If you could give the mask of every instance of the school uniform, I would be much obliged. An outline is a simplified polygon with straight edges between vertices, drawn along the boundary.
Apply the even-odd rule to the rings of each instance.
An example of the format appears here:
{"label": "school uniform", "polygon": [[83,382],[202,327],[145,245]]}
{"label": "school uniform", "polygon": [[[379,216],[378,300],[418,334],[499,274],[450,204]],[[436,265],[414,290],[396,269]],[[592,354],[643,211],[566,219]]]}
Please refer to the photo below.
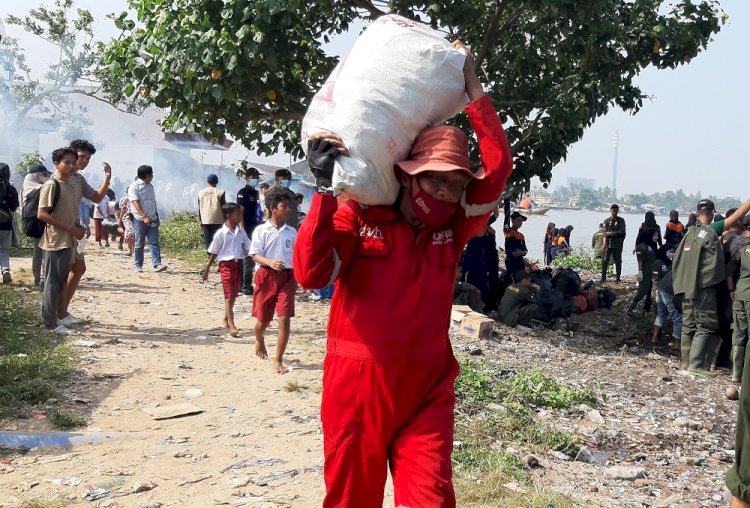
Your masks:
{"label": "school uniform", "polygon": [[219,264],[219,271],[224,291],[225,299],[230,300],[236,299],[239,293],[242,276],[243,260],[246,253],[250,250],[251,242],[244,230],[238,224],[232,231],[225,223],[215,234],[207,250],[209,254],[214,254]]}
{"label": "school uniform", "polygon": [[257,226],[253,232],[250,250],[250,256],[259,255],[272,260],[282,260],[284,264],[284,269],[278,271],[264,265],[256,264],[252,316],[264,323],[270,322],[273,318],[275,312],[278,317],[293,317],[295,312],[294,299],[297,285],[292,268],[293,251],[297,233],[294,228],[286,224],[277,229],[270,220]]}

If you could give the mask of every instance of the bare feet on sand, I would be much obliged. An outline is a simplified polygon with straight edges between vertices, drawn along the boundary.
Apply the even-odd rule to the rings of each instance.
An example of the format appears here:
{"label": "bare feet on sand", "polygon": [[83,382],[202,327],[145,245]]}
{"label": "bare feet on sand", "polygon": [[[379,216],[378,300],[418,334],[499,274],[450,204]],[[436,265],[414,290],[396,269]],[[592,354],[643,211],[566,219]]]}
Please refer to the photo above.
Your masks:
{"label": "bare feet on sand", "polygon": [[229,326],[230,334],[233,337],[238,337],[239,335],[238,329],[234,326]]}
{"label": "bare feet on sand", "polygon": [[267,359],[268,357],[264,341],[260,341],[256,338],[256,356],[257,356],[262,359]]}
{"label": "bare feet on sand", "polygon": [[274,360],[274,368],[278,374],[285,374],[289,372],[289,369],[284,365],[282,361],[276,360]]}

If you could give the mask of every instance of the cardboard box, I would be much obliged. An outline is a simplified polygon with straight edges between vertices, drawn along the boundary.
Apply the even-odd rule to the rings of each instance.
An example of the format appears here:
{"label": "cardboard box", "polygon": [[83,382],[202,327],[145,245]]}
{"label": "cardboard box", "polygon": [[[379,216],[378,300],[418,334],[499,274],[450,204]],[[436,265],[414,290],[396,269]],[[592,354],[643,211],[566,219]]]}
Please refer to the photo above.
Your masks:
{"label": "cardboard box", "polygon": [[452,305],[451,320],[454,322],[459,323],[463,320],[465,316],[473,311],[469,306],[463,305]]}
{"label": "cardboard box", "polygon": [[482,339],[490,338],[494,329],[495,321],[485,316],[474,316],[468,315],[460,322],[460,329],[461,333],[473,338],[484,338]]}

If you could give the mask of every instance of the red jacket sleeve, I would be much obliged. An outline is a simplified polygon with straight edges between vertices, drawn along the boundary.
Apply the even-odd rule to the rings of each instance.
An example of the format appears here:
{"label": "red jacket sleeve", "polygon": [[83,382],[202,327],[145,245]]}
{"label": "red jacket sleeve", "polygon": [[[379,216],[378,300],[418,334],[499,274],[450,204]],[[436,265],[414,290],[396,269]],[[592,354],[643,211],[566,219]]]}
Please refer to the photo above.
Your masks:
{"label": "red jacket sleeve", "polygon": [[512,171],[512,157],[507,139],[501,123],[489,97],[485,96],[467,105],[466,110],[477,137],[484,174],[483,179],[474,179],[469,183],[461,204],[464,209],[457,221],[455,230],[457,255],[463,250],[466,244],[476,233],[479,227],[485,224],[491,212],[497,207],[507,179]]}
{"label": "red jacket sleeve", "polygon": [[309,211],[299,230],[294,247],[293,263],[295,279],[304,289],[318,289],[323,288],[334,282],[340,273],[344,271],[352,259],[358,241],[358,216],[350,204],[345,204],[339,208],[335,197],[315,193],[312,200]]}

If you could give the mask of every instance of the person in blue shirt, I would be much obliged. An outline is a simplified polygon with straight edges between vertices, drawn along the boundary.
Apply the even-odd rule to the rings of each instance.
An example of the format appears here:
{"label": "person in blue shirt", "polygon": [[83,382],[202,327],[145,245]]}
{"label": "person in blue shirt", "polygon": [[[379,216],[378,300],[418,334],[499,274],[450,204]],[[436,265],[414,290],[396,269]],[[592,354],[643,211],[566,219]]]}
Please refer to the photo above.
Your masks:
{"label": "person in blue shirt", "polygon": [[[243,164],[245,166],[244,173],[246,185],[237,192],[237,204],[240,206],[242,219],[240,225],[250,239],[254,230],[259,223],[263,216],[259,197],[259,193],[256,189],[259,183],[260,173],[257,168]],[[246,256],[243,263],[242,292],[246,295],[253,295],[254,262],[251,256]]]}

